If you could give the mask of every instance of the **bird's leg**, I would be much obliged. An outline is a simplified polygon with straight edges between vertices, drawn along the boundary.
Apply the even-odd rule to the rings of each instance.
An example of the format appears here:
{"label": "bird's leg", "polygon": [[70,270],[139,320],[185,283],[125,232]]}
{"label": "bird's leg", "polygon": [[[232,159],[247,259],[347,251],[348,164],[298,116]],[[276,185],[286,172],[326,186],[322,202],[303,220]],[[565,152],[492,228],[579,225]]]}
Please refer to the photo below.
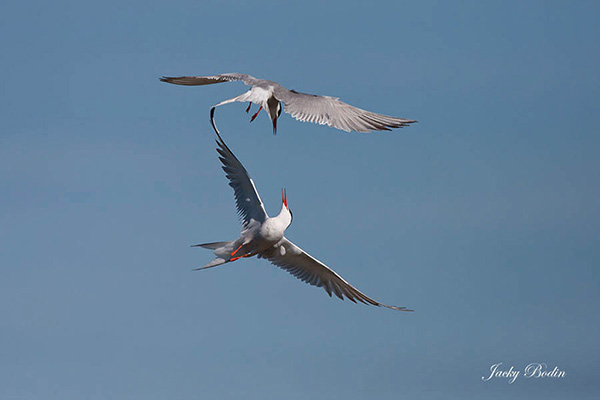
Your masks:
{"label": "bird's leg", "polygon": [[241,258],[250,257],[251,257],[257,254],[256,252],[254,253],[250,253],[250,252],[243,255],[236,257],[231,258],[229,261],[232,262],[237,260]]}
{"label": "bird's leg", "polygon": [[244,257],[246,257],[250,254],[245,254],[245,255],[234,257],[229,260],[231,262],[232,262]]}
{"label": "bird's leg", "polygon": [[251,108],[252,103],[250,101],[249,104],[246,110],[245,109],[246,113],[250,113],[249,112]]}
{"label": "bird's leg", "polygon": [[254,121],[254,120],[258,115],[262,109],[264,107],[260,106],[259,110],[252,116],[250,122]]}
{"label": "bird's leg", "polygon": [[242,247],[243,247],[244,243],[242,243],[236,250],[231,253],[232,258]]}

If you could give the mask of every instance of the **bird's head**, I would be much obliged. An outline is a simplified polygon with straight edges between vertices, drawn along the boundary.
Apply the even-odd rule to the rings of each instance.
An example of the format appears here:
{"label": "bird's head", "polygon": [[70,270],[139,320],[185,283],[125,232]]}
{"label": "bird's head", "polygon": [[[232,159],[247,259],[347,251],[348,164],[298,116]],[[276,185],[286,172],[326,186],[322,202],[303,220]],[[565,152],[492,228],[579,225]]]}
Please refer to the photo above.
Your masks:
{"label": "bird's head", "polygon": [[288,226],[290,225],[293,219],[293,215],[291,210],[289,209],[287,199],[287,194],[286,189],[282,189],[282,208],[280,214],[280,216],[286,220]]}
{"label": "bird's head", "polygon": [[282,106],[280,101],[273,96],[267,100],[267,109],[268,113],[273,125],[273,134],[275,135],[277,131],[277,120],[281,114],[282,110]]}

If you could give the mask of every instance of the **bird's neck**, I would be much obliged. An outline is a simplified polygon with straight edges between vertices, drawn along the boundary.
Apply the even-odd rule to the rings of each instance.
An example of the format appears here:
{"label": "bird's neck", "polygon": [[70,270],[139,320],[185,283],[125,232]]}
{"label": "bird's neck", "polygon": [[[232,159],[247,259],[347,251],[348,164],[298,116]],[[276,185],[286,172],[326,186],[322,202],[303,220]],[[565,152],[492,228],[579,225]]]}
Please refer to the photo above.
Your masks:
{"label": "bird's neck", "polygon": [[291,214],[288,208],[284,205],[283,204],[280,213],[275,217],[274,218],[278,220],[280,224],[286,228],[291,224],[292,218]]}

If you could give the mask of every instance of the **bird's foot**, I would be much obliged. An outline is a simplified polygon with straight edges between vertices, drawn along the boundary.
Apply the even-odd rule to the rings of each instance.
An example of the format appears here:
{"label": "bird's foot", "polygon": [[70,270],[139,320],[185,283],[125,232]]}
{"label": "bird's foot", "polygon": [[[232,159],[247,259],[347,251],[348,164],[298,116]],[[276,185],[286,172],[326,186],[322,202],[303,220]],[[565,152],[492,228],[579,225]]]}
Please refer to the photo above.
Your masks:
{"label": "bird's foot", "polygon": [[249,252],[245,254],[237,257],[234,257],[229,260],[230,262],[235,261],[241,258],[251,257],[256,255],[259,252]]}
{"label": "bird's foot", "polygon": [[251,256],[250,252],[240,256],[234,257],[229,260],[231,262],[238,260],[238,259]]}
{"label": "bird's foot", "polygon": [[250,122],[254,121],[255,119],[259,114],[263,107],[261,106],[257,112],[252,116]]}

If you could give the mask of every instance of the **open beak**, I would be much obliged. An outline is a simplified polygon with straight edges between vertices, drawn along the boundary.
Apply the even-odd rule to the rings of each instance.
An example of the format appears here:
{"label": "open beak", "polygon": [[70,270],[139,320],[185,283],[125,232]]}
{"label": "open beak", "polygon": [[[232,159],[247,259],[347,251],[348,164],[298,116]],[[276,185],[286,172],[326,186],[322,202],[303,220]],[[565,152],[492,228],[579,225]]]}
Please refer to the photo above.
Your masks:
{"label": "open beak", "polygon": [[285,207],[288,208],[287,200],[287,196],[286,189],[282,189],[282,201]]}

